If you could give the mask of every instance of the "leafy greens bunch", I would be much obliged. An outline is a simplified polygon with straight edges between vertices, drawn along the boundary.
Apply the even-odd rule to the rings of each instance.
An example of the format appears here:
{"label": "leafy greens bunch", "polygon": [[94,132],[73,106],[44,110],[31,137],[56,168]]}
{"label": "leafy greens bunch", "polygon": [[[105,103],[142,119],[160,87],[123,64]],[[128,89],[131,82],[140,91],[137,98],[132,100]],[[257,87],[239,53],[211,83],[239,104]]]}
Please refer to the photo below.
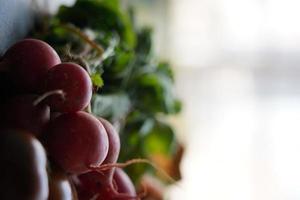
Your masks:
{"label": "leafy greens bunch", "polygon": [[[91,109],[93,114],[109,119],[119,130],[122,144],[120,162],[135,158],[146,158],[152,160],[158,157],[169,161],[174,157],[180,145],[175,136],[173,128],[166,120],[166,116],[179,113],[181,109],[181,103],[174,94],[174,75],[169,63],[161,62],[155,57],[152,47],[152,30],[146,27],[138,28],[134,21],[134,13],[132,9],[123,9],[118,0],[77,0],[75,4],[71,7],[62,6],[54,16],[47,16],[36,25],[32,35],[47,42],[52,46],[67,60],[76,61],[85,66],[89,73],[95,86],[95,91],[93,95]],[[128,166],[127,171],[136,182],[145,173],[154,173],[152,168],[143,164]],[[180,174],[171,174],[175,179],[179,178]]]}

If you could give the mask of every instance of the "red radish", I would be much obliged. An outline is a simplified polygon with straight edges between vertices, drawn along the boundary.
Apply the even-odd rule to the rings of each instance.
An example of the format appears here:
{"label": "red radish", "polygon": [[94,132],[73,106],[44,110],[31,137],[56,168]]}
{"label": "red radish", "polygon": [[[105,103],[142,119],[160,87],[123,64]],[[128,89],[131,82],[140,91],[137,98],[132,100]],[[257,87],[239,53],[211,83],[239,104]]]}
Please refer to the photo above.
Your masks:
{"label": "red radish", "polygon": [[69,179],[67,175],[62,170],[57,167],[51,167],[49,178],[49,195],[48,200],[76,200],[77,195],[76,192],[72,186],[72,184]]}
{"label": "red radish", "polygon": [[[115,168],[113,166],[111,169],[101,172],[101,174],[98,172],[90,172],[82,175],[78,177],[80,181],[84,183],[83,187],[79,187],[80,192],[79,193],[80,198],[83,199],[88,199],[90,198],[99,191],[99,186],[97,185],[101,185],[100,189],[103,188],[107,188],[105,189],[111,191],[113,187],[113,176]],[[117,160],[119,155],[120,149],[120,140],[119,135],[111,124],[106,120],[102,118],[98,118],[104,127],[106,131],[108,136],[109,146],[108,152],[106,157],[102,164],[111,164],[116,163]]]}
{"label": "red radish", "polygon": [[47,160],[45,150],[37,139],[31,134],[27,132],[14,130],[1,131],[0,150],[0,169],[2,173],[0,181],[0,200],[47,200],[48,198],[48,178],[46,168]]}
{"label": "red radish", "polygon": [[92,83],[90,78],[87,72],[80,66],[74,63],[62,63],[51,68],[46,74],[44,82],[42,91],[46,92],[59,89],[65,93],[65,97],[64,99],[60,97],[56,96],[49,97],[46,101],[49,106],[50,106],[51,110],[61,112],[75,112],[83,109],[89,105],[92,95]]}
{"label": "red radish", "polygon": [[132,182],[128,175],[121,169],[120,168],[116,168],[113,178],[114,182],[116,186],[116,189],[119,193],[128,195],[129,196],[134,197],[136,196],[136,192],[135,187]]}
{"label": "red radish", "polygon": [[50,115],[50,120],[52,121],[56,118],[62,114],[63,113],[56,112],[52,112]]}
{"label": "red radish", "polygon": [[0,92],[1,96],[0,100],[0,104],[13,96],[14,96],[20,93],[10,82],[11,82],[9,77],[8,72],[0,72]]}
{"label": "red radish", "polygon": [[[127,175],[120,169],[113,167],[109,168],[111,169],[100,171],[101,172],[95,171],[89,172],[78,176],[77,186],[79,198],[83,200],[88,200],[92,198],[99,200],[102,199],[109,200],[118,199],[122,200],[133,199],[140,199],[136,194],[135,189],[131,181]],[[107,156],[105,160],[102,165],[106,164],[110,165],[116,163],[119,155],[120,147],[120,139],[118,134],[115,130],[113,126],[105,119],[99,118],[105,128],[108,135],[109,141],[109,148]]]}
{"label": "red radish", "polygon": [[136,194],[135,188],[132,182],[126,173],[122,169],[116,168],[114,172],[113,179],[108,183],[108,177],[98,172],[91,172],[83,174],[78,177],[79,181],[76,186],[77,186],[78,195],[79,199],[84,200],[94,199],[97,200],[137,200],[141,198]]}
{"label": "red radish", "polygon": [[40,40],[34,39],[25,39],[18,42],[9,48],[3,56],[1,63],[2,69],[4,65],[9,72],[10,78],[14,84],[20,89],[27,92],[35,92],[37,91],[41,81],[48,69],[61,62],[59,57],[55,51],[51,46],[44,42]]}
{"label": "red radish", "polygon": [[10,99],[6,103],[2,104],[2,106],[0,110],[1,114],[1,121],[0,128],[5,129],[11,128],[18,129],[22,129],[30,132],[37,136],[41,133],[49,121],[50,119],[50,110],[49,106],[41,104],[35,105],[35,101],[40,96],[34,95],[21,95]]}
{"label": "red radish", "polygon": [[55,162],[59,164],[66,172],[78,174],[89,172],[91,165],[100,165],[104,160],[108,151],[108,139],[107,134],[103,126],[97,118],[85,112],[79,111],[80,112],[62,114],[49,123],[48,128],[43,137],[45,144],[49,154]]}
{"label": "red radish", "polygon": [[[118,159],[120,150],[120,139],[119,135],[116,131],[112,124],[106,120],[102,118],[98,118],[104,127],[106,131],[108,136],[109,146],[108,153],[103,163],[101,164],[109,164],[116,163]],[[103,172],[109,179],[113,179],[112,178],[114,171],[115,168],[110,168],[112,169]]]}

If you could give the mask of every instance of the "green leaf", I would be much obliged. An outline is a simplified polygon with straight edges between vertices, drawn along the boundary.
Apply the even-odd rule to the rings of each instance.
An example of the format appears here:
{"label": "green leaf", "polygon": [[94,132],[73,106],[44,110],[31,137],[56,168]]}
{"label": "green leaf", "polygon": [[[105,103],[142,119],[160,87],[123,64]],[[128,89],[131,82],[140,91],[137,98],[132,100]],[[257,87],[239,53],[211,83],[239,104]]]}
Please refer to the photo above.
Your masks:
{"label": "green leaf", "polygon": [[100,32],[115,32],[119,34],[126,44],[130,46],[135,46],[136,40],[136,36],[128,14],[122,11],[120,6],[115,4],[120,4],[116,1],[110,2],[111,1],[89,0],[82,0],[76,2],[74,6],[70,7],[63,6],[61,7],[57,16],[62,22],[71,23],[81,28],[90,28],[96,30]]}
{"label": "green leaf", "polygon": [[91,78],[93,85],[97,87],[97,88],[101,88],[104,84],[103,80],[100,74],[98,73],[93,73],[91,76]]}
{"label": "green leaf", "polygon": [[[121,5],[120,4],[119,0],[94,0],[92,1],[96,1],[110,5],[112,7],[117,8]],[[79,1],[87,1],[85,0],[76,0]]]}
{"label": "green leaf", "polygon": [[109,59],[105,60],[103,64],[104,64],[105,74],[107,77],[108,75],[110,79],[115,78],[128,78],[129,72],[130,67],[129,66],[134,59],[134,56],[133,51],[127,50],[123,48],[120,46],[119,46],[114,49],[114,56]]}
{"label": "green leaf", "polygon": [[138,76],[136,81],[132,81],[132,85],[135,85],[136,89],[136,99],[138,99],[137,106],[146,112],[152,112],[156,113],[161,112],[167,114],[172,114],[177,113],[180,108],[179,101],[175,98],[173,86],[173,81],[170,77],[164,74],[157,72],[154,73],[148,73]]}
{"label": "green leaf", "polygon": [[131,106],[131,103],[129,98],[127,94],[123,93],[119,92],[121,93],[117,93],[105,95],[100,95],[96,94],[93,96],[92,103],[92,111],[95,115],[107,118],[110,118],[114,120],[119,120],[125,117],[129,111]]}
{"label": "green leaf", "polygon": [[172,69],[169,64],[170,63],[164,62],[160,62],[157,67],[157,71],[162,74],[169,78],[174,82],[174,74]]}
{"label": "green leaf", "polygon": [[174,110],[173,114],[177,114],[181,112],[182,110],[182,102],[178,99],[176,99],[174,103]]}
{"label": "green leaf", "polygon": [[152,44],[152,29],[148,27],[144,27],[138,32],[137,37],[137,41],[136,52],[141,55],[145,57],[149,56],[150,52],[151,54]]}
{"label": "green leaf", "polygon": [[146,153],[146,155],[161,154],[163,154],[169,156],[173,154],[176,141],[175,135],[172,128],[168,125],[164,123],[157,121],[156,122],[156,123],[146,136],[143,138],[144,150]]}
{"label": "green leaf", "polygon": [[118,0],[98,0],[103,3],[104,3],[114,9],[119,9],[120,7],[120,1]]}

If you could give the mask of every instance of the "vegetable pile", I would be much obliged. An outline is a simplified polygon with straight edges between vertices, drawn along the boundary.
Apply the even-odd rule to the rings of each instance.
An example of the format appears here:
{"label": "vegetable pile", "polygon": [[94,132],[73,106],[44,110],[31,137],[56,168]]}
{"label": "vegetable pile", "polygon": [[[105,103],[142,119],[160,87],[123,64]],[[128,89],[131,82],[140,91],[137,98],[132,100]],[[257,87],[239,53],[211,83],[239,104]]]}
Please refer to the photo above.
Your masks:
{"label": "vegetable pile", "polygon": [[[144,179],[145,175],[154,177],[162,183],[169,184],[180,178],[179,166],[183,149],[176,137],[174,131],[167,118],[180,112],[182,106],[173,91],[174,75],[169,64],[158,59],[152,49],[152,29],[145,27],[140,28],[135,24],[133,8],[123,9],[118,0],[77,0],[72,7],[61,6],[57,14],[41,17],[28,37],[36,39],[24,39],[11,46],[0,59],[0,149],[1,168],[5,173],[0,182],[0,199],[77,199],[81,200],[102,199],[141,199],[147,190],[149,199],[161,199],[162,194],[151,196],[152,185]],[[135,186],[139,187],[140,192],[136,192]],[[163,175],[162,170],[169,175]]]}
{"label": "vegetable pile", "polygon": [[0,154],[1,169],[4,173],[4,177],[0,181],[1,188],[0,199],[28,199],[32,200],[53,199],[57,200],[62,199],[139,199],[133,184],[126,174],[122,169],[115,169],[114,165],[117,161],[120,150],[120,140],[119,135],[111,124],[106,120],[90,113],[89,107],[93,91],[93,84],[87,71],[81,66],[72,62],[61,62],[60,58],[54,49],[43,41],[35,39],[25,39],[18,42],[8,49],[1,59],[1,73],[6,83],[1,90],[1,95]]}

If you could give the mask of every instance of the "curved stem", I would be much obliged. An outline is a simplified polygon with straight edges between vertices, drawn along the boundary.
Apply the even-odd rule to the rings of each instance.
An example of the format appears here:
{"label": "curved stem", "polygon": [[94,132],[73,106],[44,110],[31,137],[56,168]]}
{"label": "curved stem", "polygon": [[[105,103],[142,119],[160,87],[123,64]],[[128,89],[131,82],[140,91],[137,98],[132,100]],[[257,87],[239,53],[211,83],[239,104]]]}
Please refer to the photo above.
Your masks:
{"label": "curved stem", "polygon": [[83,56],[79,56],[72,54],[69,46],[67,46],[64,51],[64,56],[63,60],[66,62],[74,62],[78,64],[82,67],[87,71],[90,76],[91,74],[91,70],[89,64],[81,57]]}
{"label": "curved stem", "polygon": [[127,161],[123,163],[111,163],[105,164],[98,166],[92,166],[94,165],[89,166],[92,170],[101,171],[105,171],[110,169],[114,167],[123,168],[124,168],[130,165],[135,164],[142,163],[151,165],[155,170],[163,176],[170,182],[174,184],[175,182],[176,184],[176,180],[175,180],[169,175],[160,167],[158,166],[154,163],[147,159],[135,158],[137,159],[132,159]]}
{"label": "curved stem", "polygon": [[85,34],[78,28],[70,24],[60,24],[61,27],[77,35],[83,40],[86,42],[92,47],[97,50],[100,55],[102,56],[103,52],[104,54],[104,49],[98,44],[93,41]]}
{"label": "curved stem", "polygon": [[36,106],[40,103],[45,99],[50,96],[55,95],[60,95],[64,100],[65,96],[65,93],[61,90],[52,90],[54,91],[50,91],[45,93],[37,98],[33,103],[34,106]]}
{"label": "curved stem", "polygon": [[89,105],[83,110],[90,114],[92,114],[91,103],[87,104]]}

